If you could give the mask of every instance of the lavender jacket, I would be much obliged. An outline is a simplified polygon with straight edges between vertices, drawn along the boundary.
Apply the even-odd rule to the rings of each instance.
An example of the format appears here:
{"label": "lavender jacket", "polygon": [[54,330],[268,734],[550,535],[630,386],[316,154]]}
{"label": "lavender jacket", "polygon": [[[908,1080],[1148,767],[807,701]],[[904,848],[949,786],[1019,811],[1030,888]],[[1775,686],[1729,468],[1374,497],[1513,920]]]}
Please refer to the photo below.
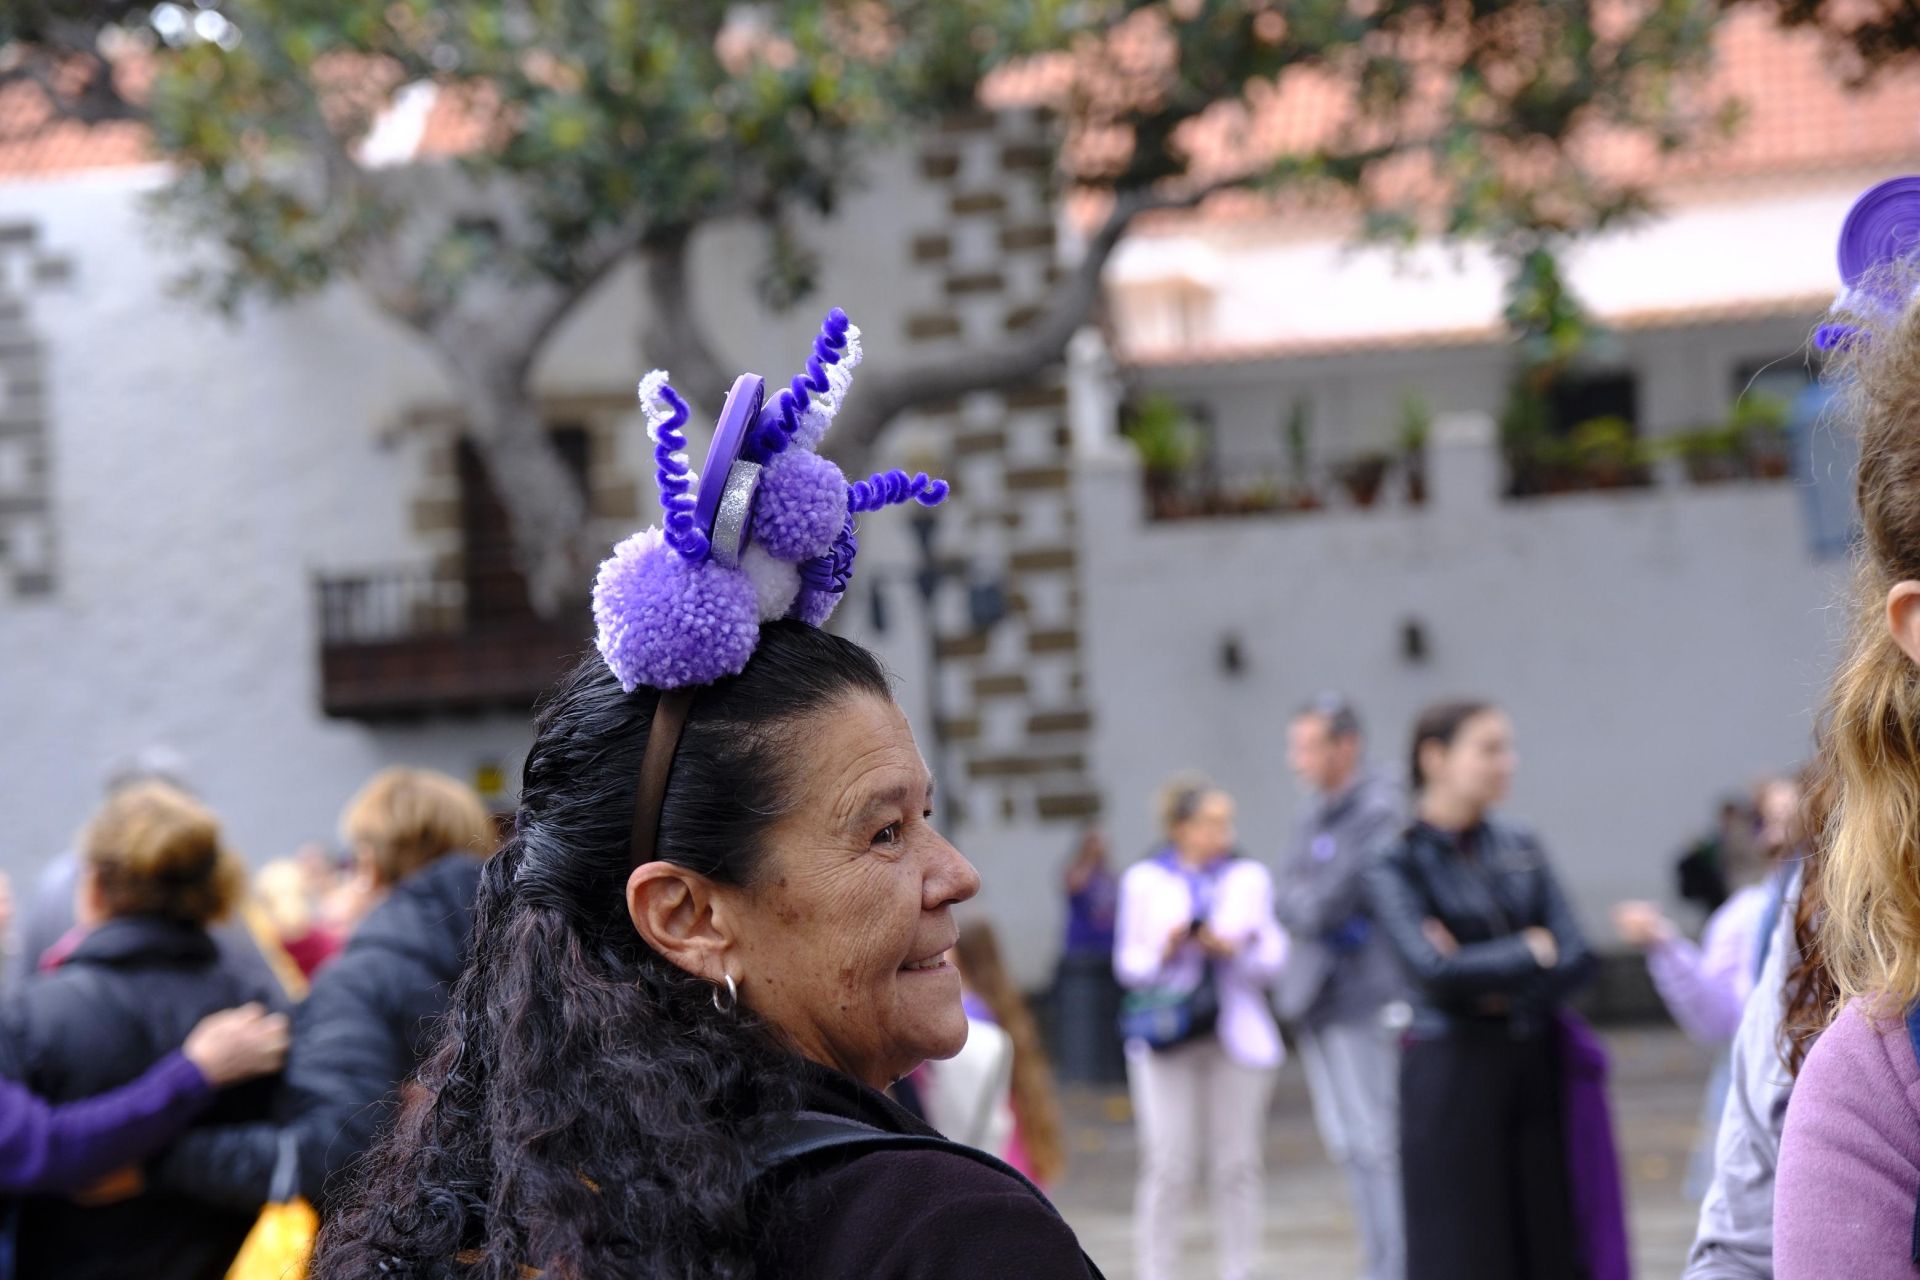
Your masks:
{"label": "lavender jacket", "polygon": [[1653,981],[1674,1020],[1693,1040],[1716,1046],[1730,1042],[1739,1026],[1745,1004],[1755,985],[1760,932],[1773,891],[1770,882],[1744,887],[1723,904],[1708,921],[1699,945],[1677,936],[1651,949],[1647,962]]}
{"label": "lavender jacket", "polygon": [[1777,1280],[1911,1280],[1916,1273],[1911,1257],[1914,1242],[1916,1191],[1920,1189],[1920,1070],[1902,1018],[1878,1021],[1856,1001],[1849,1004],[1813,1046],[1795,1085],[1787,1111],[1775,1192],[1774,1259]]}
{"label": "lavender jacket", "polygon": [[[1275,918],[1273,882],[1267,867],[1251,859],[1236,858],[1217,871],[1207,923],[1217,936],[1242,944],[1238,954],[1215,965],[1219,1010],[1217,1033],[1230,1059],[1247,1068],[1270,1068],[1280,1065],[1285,1052],[1266,992],[1286,963],[1289,940]],[[1116,976],[1123,986],[1133,989],[1164,985],[1187,990],[1199,984],[1205,962],[1202,948],[1190,942],[1166,960],[1164,947],[1173,931],[1193,918],[1193,894],[1185,877],[1149,858],[1128,868],[1121,880],[1114,957]],[[1129,1042],[1129,1052],[1146,1052],[1145,1045]]]}
{"label": "lavender jacket", "polygon": [[50,1193],[76,1190],[117,1169],[143,1161],[181,1133],[212,1097],[211,1087],[194,1064],[177,1051],[166,1056],[134,1081],[94,1097],[59,1105],[49,1104],[15,1081],[0,1079],[0,1194]]}

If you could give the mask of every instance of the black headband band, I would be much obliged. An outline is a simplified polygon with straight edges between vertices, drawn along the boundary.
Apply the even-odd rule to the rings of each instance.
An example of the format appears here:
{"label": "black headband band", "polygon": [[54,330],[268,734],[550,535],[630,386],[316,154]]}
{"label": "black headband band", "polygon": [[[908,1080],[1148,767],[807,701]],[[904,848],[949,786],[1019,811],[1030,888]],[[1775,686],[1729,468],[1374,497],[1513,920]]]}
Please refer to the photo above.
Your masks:
{"label": "black headband band", "polygon": [[699,687],[688,686],[662,692],[654,712],[638,778],[636,803],[631,834],[631,866],[636,868],[655,859],[659,825],[669,775]]}

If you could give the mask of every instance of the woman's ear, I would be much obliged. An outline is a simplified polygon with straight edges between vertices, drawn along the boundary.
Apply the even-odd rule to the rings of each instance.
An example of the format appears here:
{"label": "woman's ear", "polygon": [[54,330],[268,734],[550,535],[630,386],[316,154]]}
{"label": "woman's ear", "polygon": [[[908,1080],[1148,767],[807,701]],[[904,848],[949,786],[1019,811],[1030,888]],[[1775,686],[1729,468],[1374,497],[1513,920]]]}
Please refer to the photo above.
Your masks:
{"label": "woman's ear", "polygon": [[648,946],[682,970],[716,984],[725,981],[725,954],[733,943],[726,926],[727,912],[718,908],[716,886],[703,875],[667,861],[653,861],[634,869],[626,885],[626,899],[632,924]]}
{"label": "woman's ear", "polygon": [[1908,580],[1896,584],[1889,592],[1886,604],[1887,621],[1890,634],[1894,642],[1916,665],[1920,665],[1920,581]]}

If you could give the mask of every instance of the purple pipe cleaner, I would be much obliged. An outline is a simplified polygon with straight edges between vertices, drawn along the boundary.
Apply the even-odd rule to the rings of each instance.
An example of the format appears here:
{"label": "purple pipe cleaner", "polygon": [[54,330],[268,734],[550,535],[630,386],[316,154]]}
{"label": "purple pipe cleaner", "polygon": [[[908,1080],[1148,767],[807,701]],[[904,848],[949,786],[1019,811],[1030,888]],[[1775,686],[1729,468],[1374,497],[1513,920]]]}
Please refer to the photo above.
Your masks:
{"label": "purple pipe cleaner", "polygon": [[704,559],[710,550],[707,533],[696,527],[695,512],[697,499],[693,492],[693,476],[684,452],[687,442],[683,428],[691,412],[687,403],[668,383],[660,382],[656,394],[671,408],[671,413],[655,425],[656,481],[665,513],[665,543],[684,558],[695,561]]}
{"label": "purple pipe cleaner", "polygon": [[1828,323],[1817,326],[1814,336],[1814,346],[1821,351],[1830,351],[1843,348],[1861,336],[1861,331],[1858,326],[1842,323]]}
{"label": "purple pipe cleaner", "polygon": [[839,363],[846,351],[850,319],[842,309],[835,307],[828,314],[815,338],[805,374],[795,376],[790,385],[762,410],[750,447],[750,457],[763,463],[785,450],[799,427],[799,416],[812,396],[825,395],[831,385],[826,372],[827,367]]}
{"label": "purple pipe cleaner", "polygon": [[932,479],[924,472],[909,477],[903,470],[893,469],[849,485],[849,508],[851,512],[869,512],[911,501],[927,507],[937,506],[945,500],[951,490],[948,481]]}
{"label": "purple pipe cleaner", "polygon": [[853,565],[858,549],[855,521],[850,513],[829,551],[824,555],[807,560],[798,567],[802,583],[812,589],[834,593],[844,592],[851,576]]}

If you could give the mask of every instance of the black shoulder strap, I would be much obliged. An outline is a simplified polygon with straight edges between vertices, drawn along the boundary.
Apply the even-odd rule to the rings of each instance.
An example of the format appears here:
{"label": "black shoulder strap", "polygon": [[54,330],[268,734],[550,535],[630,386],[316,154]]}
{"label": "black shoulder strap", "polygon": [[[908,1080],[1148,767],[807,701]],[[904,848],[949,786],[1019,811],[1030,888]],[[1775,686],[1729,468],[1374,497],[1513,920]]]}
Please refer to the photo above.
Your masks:
{"label": "black shoulder strap", "polygon": [[[940,1136],[891,1132],[830,1113],[802,1110],[762,1118],[748,1139],[754,1180],[819,1158],[850,1159],[879,1150],[919,1150],[944,1152],[988,1167],[1018,1182],[1058,1219],[1058,1210],[1041,1189],[1012,1166],[986,1152]],[[1090,1280],[1103,1280],[1102,1274],[1083,1249],[1082,1254]]]}

